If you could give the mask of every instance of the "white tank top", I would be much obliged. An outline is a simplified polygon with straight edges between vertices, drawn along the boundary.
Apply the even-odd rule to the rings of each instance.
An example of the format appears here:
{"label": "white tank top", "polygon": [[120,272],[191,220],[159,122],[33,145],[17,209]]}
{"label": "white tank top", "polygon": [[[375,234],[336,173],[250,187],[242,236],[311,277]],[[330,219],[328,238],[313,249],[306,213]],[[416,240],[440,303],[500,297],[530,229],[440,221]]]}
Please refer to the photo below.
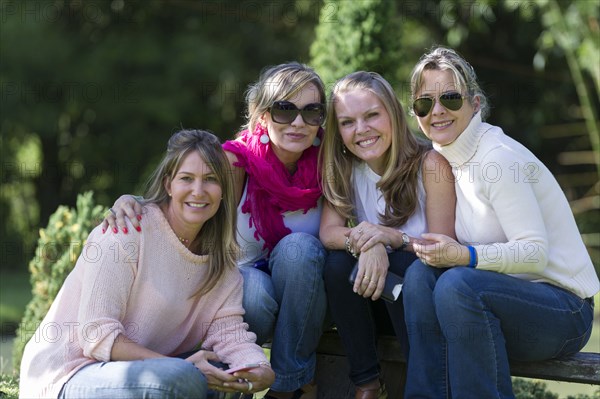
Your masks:
{"label": "white tank top", "polygon": [[[382,193],[376,186],[381,177],[371,170],[367,164],[363,162],[354,162],[353,166],[352,181],[354,190],[357,218],[358,222],[367,221],[374,224],[380,224],[379,215],[384,213],[385,209],[385,202]],[[418,202],[414,213],[409,218],[405,224],[397,228],[412,237],[420,237],[421,234],[427,232],[427,223],[425,211],[425,201],[426,195],[422,180],[421,172],[419,170],[417,188]]]}
{"label": "white tank top", "polygon": [[[262,237],[257,241],[254,235],[256,230],[254,226],[249,227],[250,213],[242,213],[241,209],[246,200],[247,192],[247,185],[246,183],[237,212],[237,240],[240,247],[240,252],[238,260],[238,266],[250,264],[267,257],[268,249],[263,249],[264,243]],[[315,208],[311,208],[306,214],[301,210],[283,213],[283,224],[293,232],[302,232],[310,234],[318,238],[322,206],[322,199],[320,197]]]}

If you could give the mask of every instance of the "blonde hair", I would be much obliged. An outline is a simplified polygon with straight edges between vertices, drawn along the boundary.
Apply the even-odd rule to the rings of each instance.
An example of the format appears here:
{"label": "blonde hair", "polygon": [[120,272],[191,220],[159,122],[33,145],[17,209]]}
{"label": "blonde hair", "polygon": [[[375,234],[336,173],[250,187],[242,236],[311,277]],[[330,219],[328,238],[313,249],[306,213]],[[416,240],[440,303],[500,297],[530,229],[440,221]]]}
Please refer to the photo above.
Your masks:
{"label": "blonde hair", "polygon": [[267,112],[274,102],[280,100],[290,100],[302,90],[310,83],[314,84],[318,92],[321,104],[325,102],[325,90],[324,85],[320,77],[313,69],[306,65],[296,62],[291,62],[267,68],[262,71],[258,81],[250,85],[246,93],[247,113],[246,112],[247,123],[243,128],[253,132],[257,125],[259,120],[264,113]]}
{"label": "blonde hair", "polygon": [[328,104],[326,127],[319,161],[322,174],[322,185],[324,196],[340,215],[351,221],[355,218],[354,192],[351,185],[352,165],[354,160],[362,161],[345,149],[339,130],[335,104],[339,96],[344,93],[356,90],[367,90],[376,96],[382,103],[390,118],[392,133],[391,145],[385,155],[385,167],[384,172],[377,186],[381,191],[386,204],[384,214],[379,216],[382,225],[393,227],[401,227],[414,212],[419,200],[417,191],[420,167],[425,154],[430,147],[428,143],[419,139],[411,133],[406,123],[405,115],[402,107],[389,83],[377,73],[360,71],[350,74],[338,80],[332,90]]}
{"label": "blonde hair", "polygon": [[227,270],[236,267],[236,256],[238,249],[235,230],[237,213],[233,184],[231,177],[230,165],[218,138],[210,132],[202,130],[182,130],[172,135],[168,142],[166,153],[158,166],[149,178],[145,195],[145,203],[153,203],[159,205],[168,204],[171,200],[165,187],[165,182],[172,180],[178,171],[183,160],[189,153],[196,151],[213,172],[222,191],[222,199],[216,214],[205,222],[201,230],[190,246],[197,254],[209,254],[208,278],[199,288],[195,295],[201,295],[210,291],[218,282]]}
{"label": "blonde hair", "polygon": [[[415,94],[423,86],[423,72],[429,70],[450,70],[453,74],[455,86],[463,88],[466,92],[466,96],[472,105],[475,107],[474,98],[478,96],[480,100],[479,105],[482,120],[485,120],[489,113],[489,106],[488,99],[478,83],[476,74],[472,66],[454,50],[440,46],[438,46],[423,55],[413,69],[411,76],[411,104],[415,99]],[[411,107],[411,115],[414,116],[414,112]]]}

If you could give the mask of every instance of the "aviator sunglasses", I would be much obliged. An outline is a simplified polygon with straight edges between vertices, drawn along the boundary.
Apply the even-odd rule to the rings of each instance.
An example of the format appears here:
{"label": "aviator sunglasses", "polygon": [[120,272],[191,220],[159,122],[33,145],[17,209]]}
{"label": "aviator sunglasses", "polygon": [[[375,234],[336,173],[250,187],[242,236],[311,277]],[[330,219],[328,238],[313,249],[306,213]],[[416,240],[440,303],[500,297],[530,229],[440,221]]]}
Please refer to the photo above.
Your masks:
{"label": "aviator sunglasses", "polygon": [[325,118],[325,108],[323,104],[319,103],[312,103],[308,104],[301,109],[298,109],[296,105],[288,101],[275,101],[269,110],[273,121],[280,124],[288,124],[294,121],[297,117],[299,113],[306,124],[314,126],[320,126]]}
{"label": "aviator sunglasses", "polygon": [[[460,93],[456,92],[448,92],[439,96],[439,101],[443,106],[449,110],[453,111],[457,111],[462,107],[463,103],[463,97]],[[434,97],[420,97],[413,102],[413,109],[415,113],[418,117],[424,117],[428,115],[431,111],[433,107],[436,100]]]}

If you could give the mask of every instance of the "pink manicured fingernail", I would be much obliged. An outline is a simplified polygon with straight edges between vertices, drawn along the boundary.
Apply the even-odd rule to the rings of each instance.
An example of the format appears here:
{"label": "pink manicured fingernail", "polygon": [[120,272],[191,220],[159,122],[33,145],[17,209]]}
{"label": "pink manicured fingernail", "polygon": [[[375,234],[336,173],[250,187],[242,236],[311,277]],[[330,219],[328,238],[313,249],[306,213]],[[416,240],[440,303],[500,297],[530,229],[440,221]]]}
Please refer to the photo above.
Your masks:
{"label": "pink manicured fingernail", "polygon": [[113,227],[112,231],[114,232],[112,233],[116,233],[114,234],[118,233],[118,229],[115,227]]}
{"label": "pink manicured fingernail", "polygon": [[142,216],[138,214],[136,217],[138,221],[141,221],[142,220]]}
{"label": "pink manicured fingernail", "polygon": [[103,234],[107,231],[106,230],[105,228],[102,228],[102,232]]}
{"label": "pink manicured fingernail", "polygon": [[136,226],[135,229],[139,232],[141,232],[141,227],[140,226]]}
{"label": "pink manicured fingernail", "polygon": [[122,230],[124,234],[127,234],[128,233],[128,229],[125,227],[123,227]]}

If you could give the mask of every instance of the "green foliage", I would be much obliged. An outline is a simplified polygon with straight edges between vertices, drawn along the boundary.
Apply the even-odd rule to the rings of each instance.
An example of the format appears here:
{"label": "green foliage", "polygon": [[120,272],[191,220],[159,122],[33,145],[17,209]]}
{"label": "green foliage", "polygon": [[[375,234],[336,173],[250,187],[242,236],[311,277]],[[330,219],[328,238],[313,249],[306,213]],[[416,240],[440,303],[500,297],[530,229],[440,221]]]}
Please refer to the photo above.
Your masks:
{"label": "green foliage", "polygon": [[559,397],[557,394],[547,391],[546,386],[547,386],[544,382],[527,380],[519,378],[513,378],[513,390],[516,399],[558,399]]}
{"label": "green foliage", "polygon": [[0,238],[1,268],[25,269],[34,252],[38,229],[47,224],[50,216],[60,204],[74,205],[77,193],[93,190],[99,203],[111,204],[122,193],[140,193],[144,180],[164,151],[167,138],[180,127],[210,129],[223,139],[232,138],[242,123],[245,90],[249,82],[254,81],[263,67],[292,60],[306,61],[321,2],[301,0],[258,2],[253,0],[203,1],[112,1],[0,0],[0,44],[2,60],[0,64],[1,109],[0,122]]}
{"label": "green foliage", "polygon": [[19,386],[19,382],[18,377],[6,375],[0,375],[0,398],[7,399],[18,399],[19,397],[18,390]]}
{"label": "green foliage", "polygon": [[[578,93],[582,116],[586,120],[590,141],[595,153],[594,158],[598,172],[600,172],[600,128],[597,123],[598,113],[595,106],[594,101],[600,97],[600,49],[598,20],[600,16],[600,9],[597,2],[591,1],[576,1],[568,3],[551,0],[547,0],[533,3],[540,13],[542,23],[545,29],[541,32],[538,42],[539,49],[534,58],[536,69],[544,69],[546,61],[550,54],[559,52],[566,58],[573,81]],[[506,3],[506,7],[517,7],[524,13],[524,9],[531,8],[531,5],[525,6],[519,2]]]}
{"label": "green foliage", "polygon": [[3,246],[2,268],[4,269],[24,271],[25,260],[23,258],[24,248],[33,248],[37,238],[36,231],[39,224],[39,205],[35,198],[35,188],[33,179],[38,177],[40,170],[34,166],[40,164],[41,148],[38,137],[18,129],[13,137],[0,136],[0,159],[2,159],[2,171],[0,195],[0,235],[7,238],[2,242]]}
{"label": "green foliage", "polygon": [[[0,324],[1,328],[0,337],[10,335],[14,335],[15,331],[23,316],[26,305],[31,299],[31,287],[29,282],[30,274],[26,271],[13,271],[0,269]],[[0,338],[0,356],[2,353],[2,346],[4,342]],[[0,360],[0,366],[2,365]]]}
{"label": "green foliage", "polygon": [[600,389],[598,389],[591,396],[584,394],[568,395],[566,399],[600,399]]}
{"label": "green foliage", "polygon": [[359,70],[375,71],[383,75],[388,79],[393,80],[397,69],[397,63],[400,58],[400,42],[397,35],[400,30],[394,18],[394,1],[388,0],[362,0],[360,1],[329,1],[324,4],[321,11],[319,24],[316,29],[316,37],[310,49],[311,63],[328,86],[346,74]]}
{"label": "green foliage", "polygon": [[[310,62],[330,85],[341,76],[358,68],[378,71],[392,84],[406,109],[409,71],[421,54],[434,44],[453,46],[473,64],[494,108],[489,122],[501,126],[507,134],[526,145],[557,175],[569,174],[560,182],[571,201],[588,195],[591,204],[597,203],[597,167],[581,164],[569,168],[557,161],[558,152],[590,150],[590,140],[596,161],[600,156],[597,124],[600,83],[599,7],[597,1],[422,0],[416,1],[371,0],[349,1],[294,0],[258,2],[253,0],[203,1],[110,1],[0,0],[0,46],[3,55],[0,64],[1,107],[0,124],[0,246],[0,267],[24,270],[34,251],[38,227],[44,226],[59,204],[73,205],[78,192],[93,190],[99,203],[111,204],[122,193],[139,193],[146,174],[152,169],[170,134],[180,127],[208,128],[224,139],[232,137],[241,124],[244,111],[244,90],[264,66],[292,60]],[[596,172],[596,180],[566,187],[562,181],[575,182],[577,173]],[[589,222],[582,233],[598,234],[598,224]],[[585,141],[574,133],[583,128]]]}
{"label": "green foliage", "polygon": [[[559,399],[559,395],[547,390],[547,384],[541,381],[518,378],[512,378],[513,388],[513,392],[516,399]],[[591,396],[584,394],[570,395],[565,398],[567,399],[600,399],[600,388]]]}
{"label": "green foliage", "polygon": [[591,396],[584,394],[570,395],[565,399],[600,399],[600,389],[598,389]]}
{"label": "green foliage", "polygon": [[[600,272],[600,249],[598,245],[598,172],[595,164],[600,158],[600,152],[597,120],[600,92],[599,75],[600,43],[598,39],[600,10],[596,1],[577,1],[569,2],[550,0],[531,2],[484,0],[469,3],[462,0],[423,0],[411,2],[392,2],[384,0],[349,1],[329,0],[323,4],[315,38],[310,50],[313,65],[329,85],[342,76],[357,69],[376,70],[391,83],[405,109],[409,107],[409,75],[412,67],[426,50],[435,45],[452,46],[474,66],[483,89],[490,99],[492,111],[488,121],[501,127],[506,134],[527,146],[556,176],[572,207],[596,268]],[[577,164],[568,164],[561,156],[571,154],[577,159]],[[408,118],[413,132],[418,130],[414,118]]]}
{"label": "green foliage", "polygon": [[13,357],[14,369],[18,371],[25,344],[33,335],[37,327],[45,316],[68,274],[71,272],[90,232],[103,218],[106,208],[94,203],[92,191],[78,196],[76,208],[72,210],[65,206],[60,206],[51,216],[46,229],[40,229],[37,249],[34,257],[29,264],[33,296],[25,311],[24,316],[17,332]]}

